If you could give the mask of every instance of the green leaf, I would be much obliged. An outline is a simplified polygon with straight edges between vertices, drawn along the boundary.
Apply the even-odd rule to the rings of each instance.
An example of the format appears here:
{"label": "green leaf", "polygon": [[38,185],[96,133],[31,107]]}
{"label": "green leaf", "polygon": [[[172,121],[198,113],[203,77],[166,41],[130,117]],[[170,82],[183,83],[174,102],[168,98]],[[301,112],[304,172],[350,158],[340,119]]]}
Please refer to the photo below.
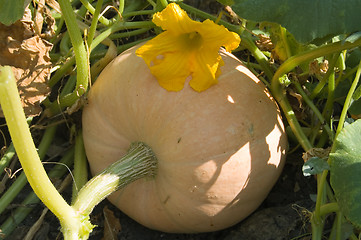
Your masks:
{"label": "green leaf", "polygon": [[345,126],[336,139],[334,143],[334,152],[330,154],[330,181],[333,189],[339,206],[342,212],[350,222],[359,227],[361,227],[361,182],[361,146],[360,142],[361,130],[361,120],[358,120],[353,123]]}
{"label": "green leaf", "polygon": [[235,4],[231,8],[242,18],[259,22],[275,22],[286,28],[300,43],[307,43],[313,40],[323,38],[329,36],[335,36],[340,34],[361,31],[361,16],[360,12],[361,6],[361,0],[301,0],[275,0],[271,1],[267,0],[234,0]]}
{"label": "green leaf", "polygon": [[306,161],[302,168],[303,174],[305,176],[309,176],[321,173],[325,170],[329,170],[329,166],[326,160],[318,157],[313,157]]}
{"label": "green leaf", "polygon": [[354,33],[346,38],[344,41],[347,42],[353,43],[359,39],[361,38],[361,32],[357,32],[355,33]]}
{"label": "green leaf", "polygon": [[350,108],[348,110],[350,114],[355,115],[360,115],[361,113],[361,98],[358,99],[352,102]]}
{"label": "green leaf", "polygon": [[10,25],[22,18],[25,9],[27,5],[30,1],[28,0],[0,0],[0,22],[4,24],[5,25]]}
{"label": "green leaf", "polygon": [[346,59],[346,65],[351,68],[357,67],[359,65],[361,58],[361,52],[360,48],[358,48],[354,49],[350,54],[349,53]]}
{"label": "green leaf", "polygon": [[234,4],[234,0],[217,0],[218,2],[222,4],[227,6],[228,5],[229,6]]}

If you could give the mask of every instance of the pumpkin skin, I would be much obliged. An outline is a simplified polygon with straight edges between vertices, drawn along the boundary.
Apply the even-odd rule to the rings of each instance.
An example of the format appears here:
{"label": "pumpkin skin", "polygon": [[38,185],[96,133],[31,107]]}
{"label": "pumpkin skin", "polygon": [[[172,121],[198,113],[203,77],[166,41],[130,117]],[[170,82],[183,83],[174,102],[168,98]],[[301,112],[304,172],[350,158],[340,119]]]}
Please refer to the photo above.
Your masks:
{"label": "pumpkin skin", "polygon": [[123,212],[141,224],[149,228],[166,232],[183,233],[208,232],[223,229],[235,224],[249,215],[262,203],[280,175],[284,162],[287,141],[278,107],[267,91],[263,83],[255,76],[232,55],[224,52],[221,53],[225,64],[221,69],[222,73],[218,79],[219,83],[200,93],[195,91],[186,83],[184,89],[178,92],[170,92],[162,88],[151,74],[143,59],[135,55],[136,46],[120,55],[106,67],[90,90],[88,97],[88,102],[83,111],[83,135],[86,152],[92,173],[97,174],[126,153],[132,142],[141,141],[151,147],[158,160],[157,175],[153,178],[141,179],[112,194],[108,199]]}

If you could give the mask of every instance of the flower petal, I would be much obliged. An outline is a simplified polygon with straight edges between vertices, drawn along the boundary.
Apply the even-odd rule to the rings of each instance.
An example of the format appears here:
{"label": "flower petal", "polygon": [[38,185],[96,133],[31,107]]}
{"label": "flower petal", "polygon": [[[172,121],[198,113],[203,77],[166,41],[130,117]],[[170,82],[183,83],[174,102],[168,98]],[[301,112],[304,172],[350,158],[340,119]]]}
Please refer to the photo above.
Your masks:
{"label": "flower petal", "polygon": [[175,54],[174,53],[170,54],[166,53],[164,54],[164,58],[160,60],[154,65],[149,68],[151,72],[157,79],[159,84],[164,88],[169,91],[179,91],[183,89],[186,78],[190,75],[189,66],[189,53],[185,52],[179,52]]}
{"label": "flower petal", "polygon": [[231,51],[237,48],[240,43],[240,39],[239,35],[233,32],[231,32],[223,26],[215,24],[214,22],[208,19],[201,23],[202,24],[198,31],[201,35],[204,40],[204,45],[213,50],[214,50],[218,51],[220,47],[225,47],[226,50],[230,52]]}
{"label": "flower petal", "polygon": [[164,10],[153,15],[153,19],[152,21],[158,26],[162,27],[163,30],[166,30],[173,34],[178,35],[186,33],[193,32],[201,23],[193,20],[189,18],[186,12],[182,9],[175,3],[171,3],[167,5],[167,6]]}
{"label": "flower petal", "polygon": [[178,37],[174,36],[167,31],[163,32],[154,38],[148,41],[142,46],[136,50],[136,54],[144,59],[148,66],[155,64],[155,62],[161,58],[166,54],[180,52],[181,48]]}
{"label": "flower petal", "polygon": [[189,58],[189,51],[184,51],[182,48],[182,42],[176,40],[180,39],[167,31],[165,31],[136,50],[136,54],[144,59],[144,60],[150,69],[151,73],[155,76],[161,86],[166,89],[170,91],[178,91],[183,89],[186,78],[190,75]]}
{"label": "flower petal", "polygon": [[220,68],[224,63],[221,57],[218,52],[210,51],[203,51],[197,53],[194,57],[192,63],[192,78],[189,83],[191,87],[195,90],[199,92],[203,91],[214,85],[218,83],[217,77],[221,74]]}
{"label": "flower petal", "polygon": [[229,31],[223,26],[218,25],[209,19],[201,23],[190,19],[185,11],[180,8],[177,4],[171,2],[162,12],[156,13],[153,17],[153,22],[164,29],[165,31],[146,43],[136,51],[137,55],[143,58],[150,69],[152,74],[156,77],[160,85],[164,88],[170,91],[178,91],[182,89],[187,77],[191,75],[190,86],[197,91],[203,91],[217,83],[217,77],[221,74],[220,66],[224,64],[219,52],[220,47],[224,47],[229,51],[237,48],[240,42],[240,37],[235,33]]}

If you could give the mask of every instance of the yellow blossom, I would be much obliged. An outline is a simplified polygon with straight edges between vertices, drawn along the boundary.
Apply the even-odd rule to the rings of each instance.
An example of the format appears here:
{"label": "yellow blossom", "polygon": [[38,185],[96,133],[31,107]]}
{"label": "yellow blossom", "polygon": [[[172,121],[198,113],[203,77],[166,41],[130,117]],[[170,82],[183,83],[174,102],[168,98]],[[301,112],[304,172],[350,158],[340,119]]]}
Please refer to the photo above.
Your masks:
{"label": "yellow blossom", "polygon": [[191,76],[189,83],[193,89],[200,92],[205,90],[217,83],[217,77],[221,74],[220,67],[224,64],[219,52],[220,47],[224,47],[228,52],[238,47],[240,40],[239,36],[235,33],[229,31],[223,26],[218,25],[208,19],[202,22],[195,21],[189,18],[186,12],[180,8],[177,4],[171,2],[163,11],[156,13],[153,17],[153,22],[165,31],[146,43],[136,51],[137,55],[143,58],[150,69],[151,73],[155,76],[162,87],[170,91],[178,91],[182,89],[187,78]]}

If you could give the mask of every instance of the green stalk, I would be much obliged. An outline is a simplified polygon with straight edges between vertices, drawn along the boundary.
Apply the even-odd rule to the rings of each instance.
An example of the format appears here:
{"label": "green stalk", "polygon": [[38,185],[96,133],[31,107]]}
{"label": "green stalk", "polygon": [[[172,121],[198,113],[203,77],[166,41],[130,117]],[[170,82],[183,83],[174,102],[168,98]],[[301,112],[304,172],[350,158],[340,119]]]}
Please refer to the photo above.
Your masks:
{"label": "green stalk", "polygon": [[60,99],[61,98],[68,94],[72,92],[72,91],[76,85],[76,76],[74,75],[70,75],[70,76],[63,87],[59,95]]}
{"label": "green stalk", "polygon": [[283,27],[279,25],[278,27],[279,27],[281,35],[281,40],[284,46],[286,54],[286,57],[287,59],[292,56],[291,50],[289,44],[288,38],[287,36],[287,32],[286,28]]}
{"label": "green stalk", "polygon": [[[95,9],[87,0],[80,0],[83,5],[92,15],[94,15],[96,11],[96,7]],[[104,25],[109,27],[109,26],[114,22],[102,16],[99,17],[99,22],[100,22]],[[75,21],[74,22],[75,24]]]}
{"label": "green stalk", "polygon": [[95,206],[110,194],[119,189],[138,179],[147,177],[147,178],[156,176],[157,164],[157,160],[150,147],[141,142],[134,142],[130,147],[127,154],[125,155],[119,160],[111,165],[101,173],[92,179],[81,189],[73,206],[80,213],[85,216],[89,215]]}
{"label": "green stalk", "polygon": [[90,27],[89,30],[87,38],[87,45],[90,46],[92,42],[95,35],[96,30],[99,17],[101,9],[103,4],[103,0],[98,0],[96,6],[95,10],[93,14],[92,22]]}
{"label": "green stalk", "polygon": [[[48,83],[50,87],[54,86],[61,78],[63,78],[67,71],[76,63],[78,68],[76,89],[74,92],[67,94],[56,101],[50,104],[46,110],[46,114],[50,116],[60,112],[64,108],[73,105],[77,99],[79,99],[80,94],[78,90],[82,89],[84,91],[86,90],[83,86],[79,79],[79,67],[76,55],[72,57],[59,69],[56,72],[51,78]],[[90,48],[90,53],[103,41],[113,33],[121,30],[142,28],[149,29],[155,26],[153,22],[147,21],[142,21],[138,22],[118,22],[114,24],[96,37],[92,42]],[[134,34],[141,34],[140,29],[138,32],[136,29]],[[88,85],[88,81],[86,81],[86,88]],[[125,49],[122,46],[121,49]],[[82,78],[84,81],[86,80]],[[75,46],[74,51],[75,53]]]}
{"label": "green stalk", "polygon": [[320,214],[321,216],[325,216],[329,214],[334,212],[338,212],[340,211],[339,206],[337,202],[331,202],[333,203],[328,203],[323,205],[320,210]]}
{"label": "green stalk", "polygon": [[330,65],[328,70],[327,72],[328,74],[329,72],[327,81],[328,83],[328,95],[323,114],[326,119],[329,119],[331,114],[331,111],[333,107],[334,101],[334,94],[336,87],[335,75],[335,71],[334,71],[337,61],[339,57],[340,53],[337,53],[336,55],[335,53],[331,61],[331,65]]}
{"label": "green stalk", "polygon": [[310,99],[314,99],[321,91],[327,82],[327,81],[332,73],[334,73],[334,69],[336,65],[337,61],[338,58],[340,53],[336,54],[335,53],[332,59],[331,62],[327,71],[321,80],[316,86],[312,92],[310,96]]}
{"label": "green stalk", "polygon": [[261,66],[264,72],[268,79],[272,79],[274,74],[274,73],[271,67],[270,66],[268,59],[249,37],[247,37],[241,36],[242,42],[241,40],[241,44],[245,46],[252,54],[252,55]]}
{"label": "green stalk", "polygon": [[135,11],[123,13],[123,15],[122,15],[124,19],[137,16],[142,15],[151,15],[155,13],[155,11],[153,10],[138,10],[140,11]]}
{"label": "green stalk", "polygon": [[334,95],[336,87],[335,84],[335,73],[333,70],[329,77],[328,82],[328,93],[326,102],[322,113],[326,121],[330,122],[334,101]]}
{"label": "green stalk", "polygon": [[113,39],[127,38],[145,33],[151,29],[152,28],[141,28],[139,29],[138,29],[130,31],[118,33],[115,33],[109,36],[109,39],[115,40]]}
{"label": "green stalk", "polygon": [[282,64],[275,73],[272,79],[271,86],[272,93],[282,109],[294,133],[302,147],[306,151],[312,148],[312,145],[303,131],[297,119],[289,102],[288,101],[284,92],[284,86],[282,85],[280,80],[284,74],[288,73],[300,64],[306,61],[310,60],[344,50],[360,46],[361,44],[361,39],[353,42],[339,42],[323,46],[316,49],[310,50],[296,55],[291,57]]}
{"label": "green stalk", "polygon": [[[63,108],[72,105],[74,99],[73,94],[76,94],[76,92],[70,93],[72,92],[62,91],[61,95],[60,93],[60,98],[53,102],[49,101],[43,104],[46,105],[47,109],[45,110],[45,114],[48,116],[52,116],[62,111]],[[117,52],[120,53],[131,47],[136,45],[147,40],[152,39],[150,38],[145,38],[147,39],[143,39],[118,46],[117,48]],[[64,77],[60,74],[65,74],[65,69],[61,68],[61,73],[59,69],[54,76],[54,81],[52,82],[53,86],[56,83],[55,80],[57,81],[62,77]],[[104,56],[105,52],[104,51],[100,51],[100,53],[92,54],[89,56],[96,58],[98,58]],[[94,50],[95,46],[101,42],[97,37],[93,40],[91,48]],[[74,60],[74,57],[70,59],[68,63],[72,60]],[[67,86],[70,80],[69,79],[65,86]],[[72,67],[69,64],[68,68]],[[58,77],[55,79],[55,75]]]}
{"label": "green stalk", "polygon": [[330,239],[338,240],[342,240],[342,221],[344,216],[343,216],[341,212],[337,212],[336,215],[335,219],[333,223],[333,224],[329,238]]}
{"label": "green stalk", "polygon": [[[9,187],[5,193],[1,196],[0,201],[0,215],[6,208],[14,199],[28,182],[24,172],[23,172],[18,176],[16,177],[16,181]],[[56,126],[51,126],[53,127],[48,127],[45,131],[39,145],[38,146],[38,154],[40,159],[43,159],[54,137],[56,129]]]}
{"label": "green stalk", "polygon": [[292,83],[295,85],[295,86],[297,90],[301,95],[306,104],[309,106],[320,122],[323,126],[329,136],[329,138],[331,141],[334,137],[334,135],[330,127],[323,116],[317,108],[313,103],[312,101],[307,95],[302,88],[301,84],[298,82],[296,81]]}
{"label": "green stalk", "polygon": [[159,0],[159,1],[163,8],[167,7],[168,3],[168,1],[166,0]]}
{"label": "green stalk", "polygon": [[125,6],[125,4],[124,0],[120,0],[119,2],[119,6],[118,10],[121,15],[123,14]]}
{"label": "green stalk", "polygon": [[[13,144],[11,143],[7,149],[5,153],[2,157],[0,161],[0,173],[3,173],[4,169],[4,168],[8,166],[11,160],[15,154],[15,150]],[[1,205],[0,203],[0,207],[1,209]],[[1,210],[0,212],[1,214]]]}
{"label": "green stalk", "polygon": [[[6,236],[10,235],[15,228],[16,228],[18,224],[22,222],[34,208],[29,206],[34,204],[38,204],[40,200],[33,191],[21,202],[21,207],[17,208],[5,222],[0,226],[2,232],[0,232]],[[71,167],[74,154],[74,147],[66,153],[58,163],[53,163],[56,164],[53,169],[49,173],[49,178],[60,178],[69,170],[64,165]]]}
{"label": "green stalk", "polygon": [[62,37],[59,45],[60,53],[64,56],[68,55],[70,51],[71,46],[70,37],[68,33],[69,32],[65,32]]}
{"label": "green stalk", "polygon": [[49,87],[53,87],[58,81],[64,77],[69,70],[70,72],[70,70],[75,63],[75,57],[73,56],[66,60],[66,61],[54,74],[49,80],[48,83]]}
{"label": "green stalk", "polygon": [[61,8],[62,12],[73,47],[77,69],[77,82],[76,87],[73,93],[67,96],[66,106],[70,106],[74,104],[79,97],[83,95],[87,90],[89,82],[89,63],[88,54],[87,54],[80,30],[77,25],[76,18],[73,9],[69,0],[58,0],[59,4]]}
{"label": "green stalk", "polygon": [[[130,42],[126,44],[120,45],[115,48],[117,48],[117,52],[118,54],[121,53],[126,50],[136,45],[149,40],[153,38],[154,37],[150,37],[142,39],[136,41]],[[102,49],[104,50],[100,50],[94,51],[92,53],[91,58],[98,59],[104,56],[108,51],[109,50]]]}
{"label": "green stalk", "polygon": [[106,29],[95,38],[91,45],[90,50],[91,51],[99,44],[113,33],[122,30],[127,30],[132,29],[145,28],[147,29],[155,27],[155,24],[150,21],[127,22],[121,22],[119,21],[108,28]]}
{"label": "green stalk", "polygon": [[74,168],[73,173],[74,177],[73,190],[73,194],[72,199],[75,200],[78,194],[79,190],[80,189],[85,185],[88,180],[88,170],[87,172],[88,165],[85,152],[83,139],[82,134],[82,130],[78,131],[77,136],[75,142],[74,164]]}
{"label": "green stalk", "polygon": [[336,138],[342,129],[343,128],[347,113],[351,103],[352,97],[356,89],[360,78],[361,72],[361,62],[360,60],[354,80],[346,97],[342,111],[340,117],[336,132]]}
{"label": "green stalk", "polygon": [[315,220],[314,215],[312,215],[311,220],[312,236],[312,240],[322,240],[322,236],[323,232],[324,222],[322,221]]}
{"label": "green stalk", "polygon": [[[326,169],[319,177],[319,181],[318,185],[317,196],[316,204],[314,213],[314,217],[315,221],[314,223],[315,227],[317,227],[317,223],[321,223],[321,218],[324,214],[322,209],[324,206],[322,205],[324,201],[323,200],[323,195],[327,179],[328,172]],[[339,122],[336,132],[335,137],[336,138],[342,129],[343,127],[347,112],[348,109],[354,92],[357,86],[361,73],[361,61],[360,61],[356,74],[355,78],[353,82],[346,98]],[[334,143],[330,152],[334,152],[334,145],[335,147]]]}
{"label": "green stalk", "polygon": [[44,203],[58,218],[66,231],[73,226],[80,226],[75,217],[75,212],[65,201],[53,185],[47,175],[36,150],[21,104],[14,76],[11,67],[6,66],[4,67],[0,67],[0,100],[2,109],[5,116],[9,131],[20,162],[30,184],[36,194]]}

